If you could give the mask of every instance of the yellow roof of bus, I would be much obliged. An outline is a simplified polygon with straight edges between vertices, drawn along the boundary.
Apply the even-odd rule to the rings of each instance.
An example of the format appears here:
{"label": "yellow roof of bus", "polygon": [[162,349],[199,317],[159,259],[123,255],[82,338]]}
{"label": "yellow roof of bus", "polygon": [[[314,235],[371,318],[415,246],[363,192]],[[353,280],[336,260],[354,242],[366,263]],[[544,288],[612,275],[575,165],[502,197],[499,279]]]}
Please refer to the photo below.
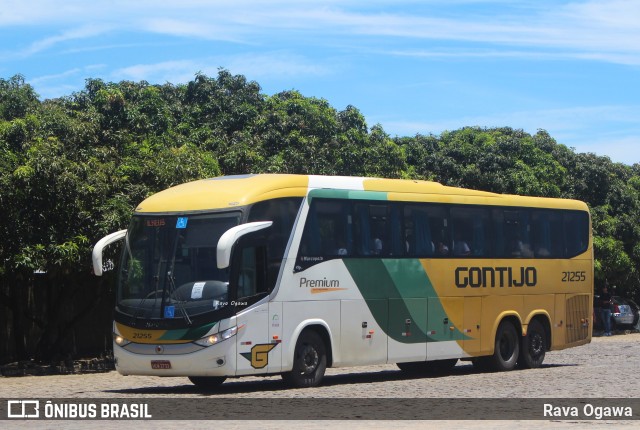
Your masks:
{"label": "yellow roof of bus", "polygon": [[[309,190],[318,188],[386,193],[386,199],[400,201],[432,202],[536,207],[587,210],[586,204],[575,200],[514,196],[446,186],[430,181],[350,177],[277,174],[260,174],[254,175],[225,176],[195,181],[175,186],[155,194],[144,200],[136,209],[136,213],[154,213],[187,212],[234,208],[273,198],[306,196]],[[366,193],[359,196],[366,199]]]}

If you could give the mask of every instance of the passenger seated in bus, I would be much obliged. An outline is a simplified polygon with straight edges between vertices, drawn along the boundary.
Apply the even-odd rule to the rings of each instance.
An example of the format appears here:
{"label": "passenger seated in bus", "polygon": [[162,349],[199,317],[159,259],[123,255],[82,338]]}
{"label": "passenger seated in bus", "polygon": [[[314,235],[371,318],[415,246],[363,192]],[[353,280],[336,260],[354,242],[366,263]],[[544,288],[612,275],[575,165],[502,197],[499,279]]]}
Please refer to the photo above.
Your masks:
{"label": "passenger seated in bus", "polygon": [[373,252],[371,252],[375,255],[380,255],[382,252],[383,248],[383,244],[382,240],[378,237],[377,237],[373,239]]}
{"label": "passenger seated in bus", "polygon": [[338,239],[337,242],[337,247],[335,251],[334,255],[343,256],[344,256],[348,255],[348,251],[343,239]]}
{"label": "passenger seated in bus", "polygon": [[519,236],[516,236],[511,243],[511,255],[517,257],[522,257],[529,258],[533,257],[533,252],[529,244],[523,242]]}
{"label": "passenger seated in bus", "polygon": [[[415,248],[418,248],[413,244],[415,243],[412,236],[408,236],[405,242],[407,255],[433,256],[437,250],[433,241],[429,241],[427,246],[426,244],[427,249],[423,249],[419,250]],[[449,251],[447,250],[445,253]]]}
{"label": "passenger seated in bus", "polygon": [[545,247],[541,247],[538,247],[536,251],[536,256],[541,257],[548,257],[551,255],[549,250]]}
{"label": "passenger seated in bus", "polygon": [[437,249],[437,253],[440,255],[448,255],[449,253],[449,247],[445,244],[442,242],[438,242]]}
{"label": "passenger seated in bus", "polygon": [[454,249],[454,255],[459,256],[464,256],[469,255],[471,254],[471,250],[467,242],[461,238],[461,236],[458,232],[456,235],[456,239],[454,242],[453,251]]}

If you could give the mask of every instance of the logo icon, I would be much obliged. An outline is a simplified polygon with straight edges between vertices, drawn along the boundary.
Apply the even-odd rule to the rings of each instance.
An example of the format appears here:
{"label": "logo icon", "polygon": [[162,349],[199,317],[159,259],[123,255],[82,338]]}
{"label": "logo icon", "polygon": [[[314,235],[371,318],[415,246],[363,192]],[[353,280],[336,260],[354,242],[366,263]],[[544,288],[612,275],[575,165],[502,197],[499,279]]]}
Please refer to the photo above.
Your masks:
{"label": "logo icon", "polygon": [[8,418],[39,418],[39,400],[10,400],[7,402]]}
{"label": "logo icon", "polygon": [[251,362],[251,366],[256,369],[262,369],[268,365],[268,354],[271,350],[277,346],[277,343],[273,344],[258,344],[253,346],[250,353],[241,353],[242,356]]}

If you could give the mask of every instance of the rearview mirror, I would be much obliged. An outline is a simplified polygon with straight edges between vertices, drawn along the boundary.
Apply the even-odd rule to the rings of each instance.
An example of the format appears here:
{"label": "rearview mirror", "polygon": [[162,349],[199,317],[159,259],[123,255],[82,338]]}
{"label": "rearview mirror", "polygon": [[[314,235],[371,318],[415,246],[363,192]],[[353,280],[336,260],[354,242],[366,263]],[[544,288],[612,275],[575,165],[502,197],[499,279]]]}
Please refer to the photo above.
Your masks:
{"label": "rearview mirror", "polygon": [[108,235],[98,241],[94,247],[92,253],[92,261],[94,274],[97,276],[102,276],[103,272],[103,250],[106,246],[124,238],[126,234],[127,230],[125,229]]}
{"label": "rearview mirror", "polygon": [[258,222],[254,222],[238,225],[226,231],[219,239],[217,247],[217,265],[218,269],[224,269],[229,267],[233,246],[241,237],[251,233],[265,229],[271,226],[274,222],[270,221],[260,221]]}

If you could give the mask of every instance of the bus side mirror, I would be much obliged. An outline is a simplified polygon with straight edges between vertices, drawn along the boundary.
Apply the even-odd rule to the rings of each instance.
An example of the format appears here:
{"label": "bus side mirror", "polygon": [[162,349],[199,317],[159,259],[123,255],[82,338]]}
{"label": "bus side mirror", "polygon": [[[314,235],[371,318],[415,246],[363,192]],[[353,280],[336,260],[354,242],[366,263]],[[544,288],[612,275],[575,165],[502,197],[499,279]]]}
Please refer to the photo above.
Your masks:
{"label": "bus side mirror", "polygon": [[126,234],[127,230],[125,229],[108,235],[101,239],[97,242],[93,249],[92,254],[93,271],[96,276],[102,276],[103,272],[103,250],[106,246],[124,238]]}
{"label": "bus side mirror", "polygon": [[218,269],[226,269],[230,264],[231,254],[234,246],[240,238],[248,234],[268,228],[272,225],[273,221],[259,221],[238,225],[226,231],[220,238],[217,245],[217,265]]}

